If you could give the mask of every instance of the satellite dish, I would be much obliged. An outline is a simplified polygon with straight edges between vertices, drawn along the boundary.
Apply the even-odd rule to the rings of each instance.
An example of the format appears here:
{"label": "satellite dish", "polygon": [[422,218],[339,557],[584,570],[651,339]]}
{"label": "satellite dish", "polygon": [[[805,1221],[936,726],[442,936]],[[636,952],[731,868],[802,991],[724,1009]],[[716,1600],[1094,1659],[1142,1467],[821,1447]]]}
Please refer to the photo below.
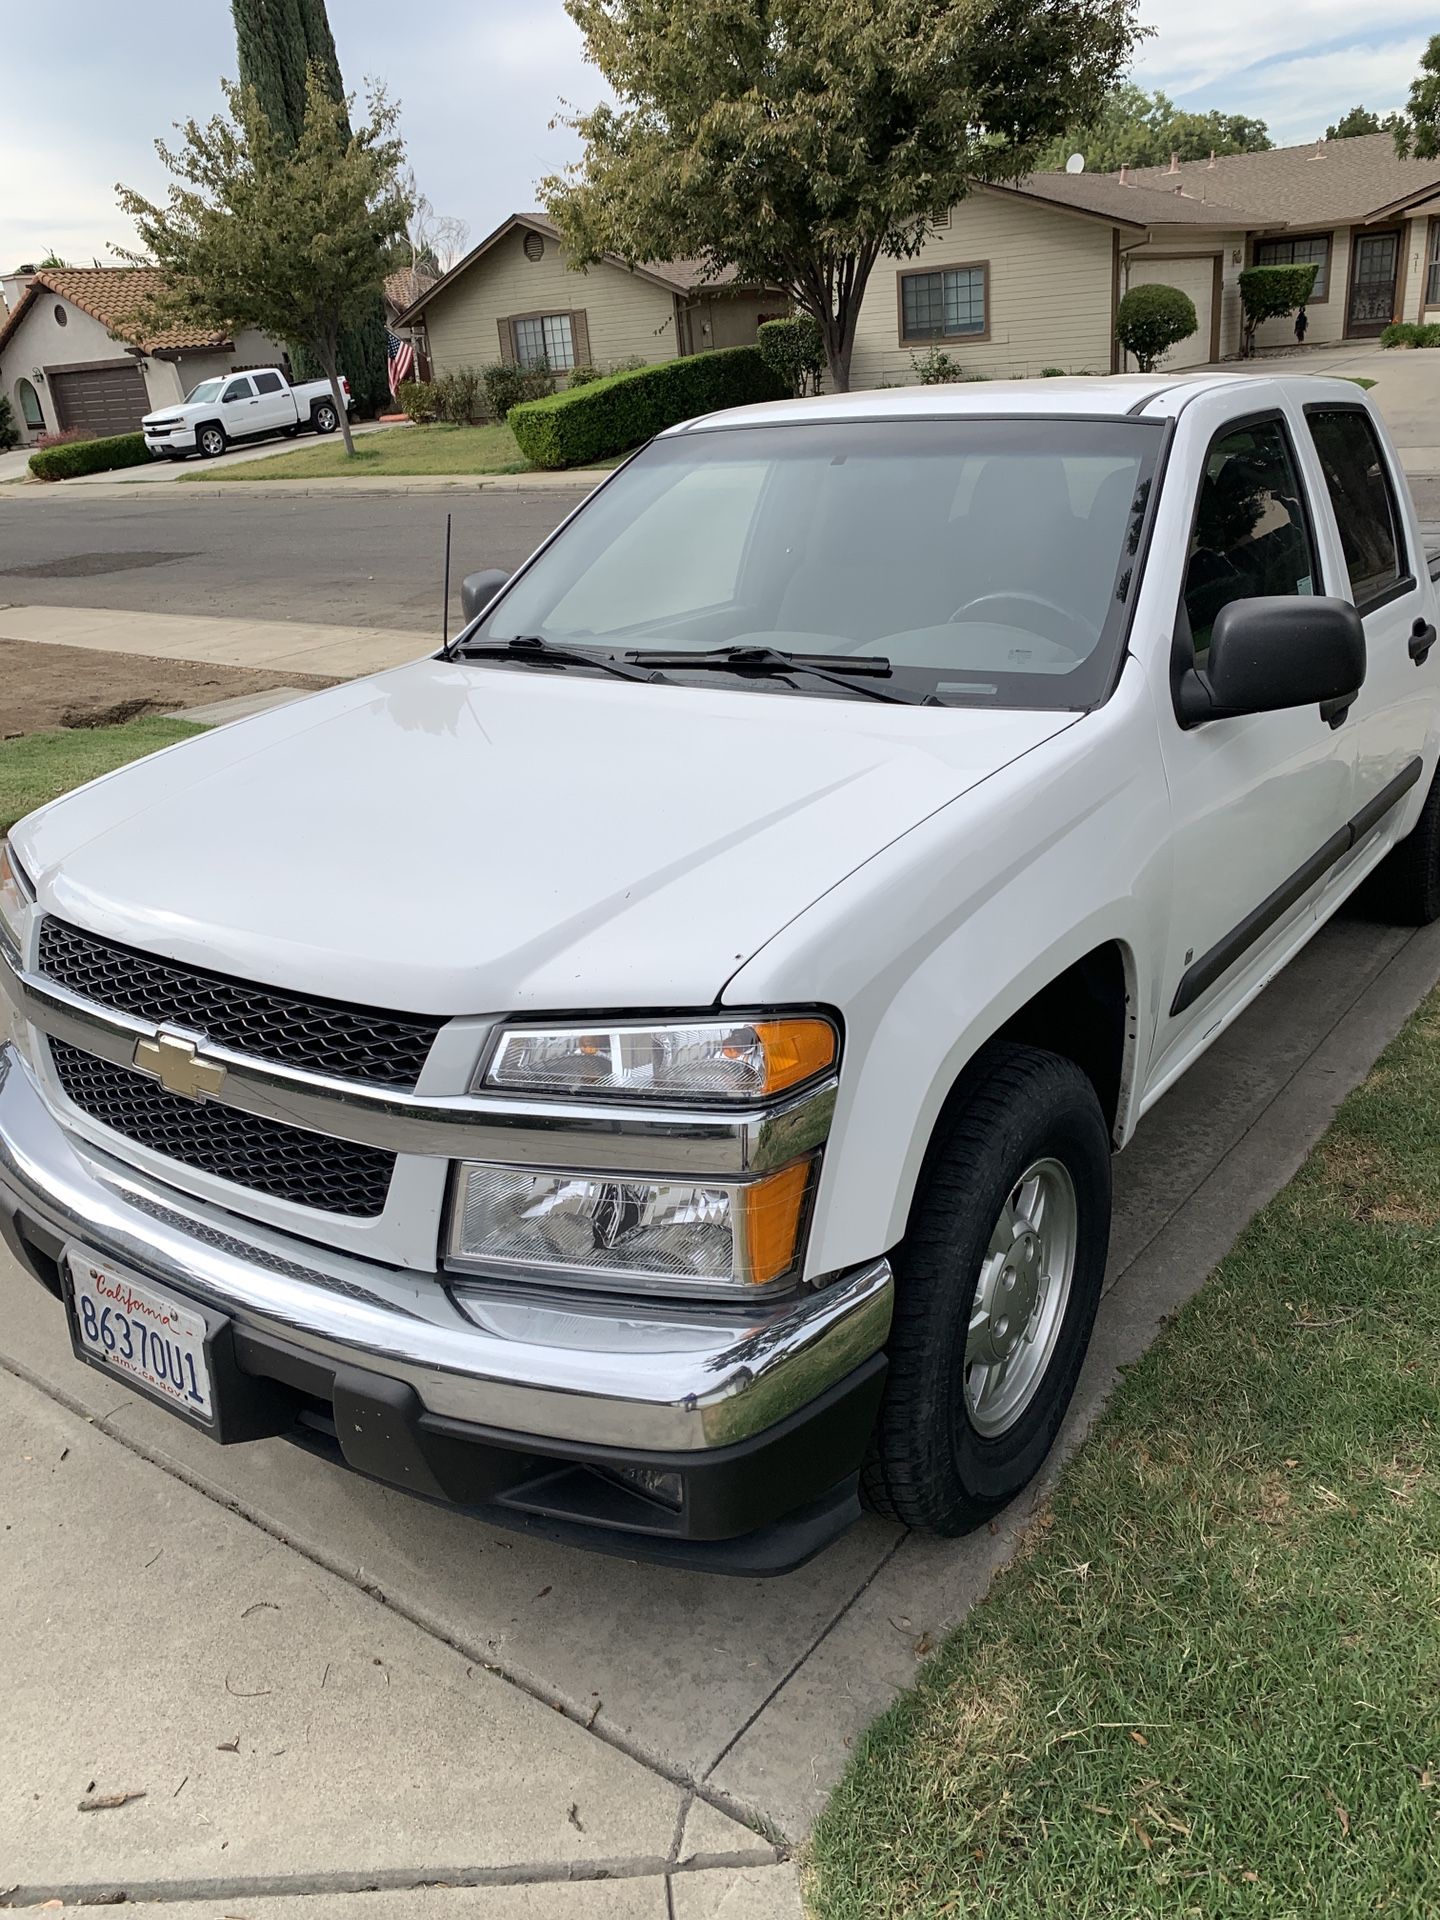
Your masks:
{"label": "satellite dish", "polygon": [[1068,174],[1079,174],[1083,172],[1085,167],[1084,155],[1078,151],[1070,155],[1066,161],[1065,170]]}

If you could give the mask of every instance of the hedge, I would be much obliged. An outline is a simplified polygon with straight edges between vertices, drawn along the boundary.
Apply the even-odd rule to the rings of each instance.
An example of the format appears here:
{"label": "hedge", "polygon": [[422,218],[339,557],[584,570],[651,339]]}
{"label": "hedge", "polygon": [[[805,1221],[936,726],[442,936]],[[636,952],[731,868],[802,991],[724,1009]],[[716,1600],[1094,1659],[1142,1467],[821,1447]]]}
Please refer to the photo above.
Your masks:
{"label": "hedge", "polygon": [[1380,343],[1383,348],[1405,347],[1420,348],[1440,348],[1440,324],[1432,323],[1419,324],[1399,322],[1386,325],[1380,336]]}
{"label": "hedge", "polygon": [[628,452],[667,427],[718,409],[788,397],[784,382],[769,368],[755,346],[708,351],[602,378],[584,386],[514,406],[507,419],[523,454],[537,467],[553,469],[581,466]]}
{"label": "hedge", "polygon": [[30,457],[29,470],[39,479],[50,481],[62,480],[84,474],[118,469],[149,463],[151,457],[140,432],[105,438],[74,442],[41,450]]}

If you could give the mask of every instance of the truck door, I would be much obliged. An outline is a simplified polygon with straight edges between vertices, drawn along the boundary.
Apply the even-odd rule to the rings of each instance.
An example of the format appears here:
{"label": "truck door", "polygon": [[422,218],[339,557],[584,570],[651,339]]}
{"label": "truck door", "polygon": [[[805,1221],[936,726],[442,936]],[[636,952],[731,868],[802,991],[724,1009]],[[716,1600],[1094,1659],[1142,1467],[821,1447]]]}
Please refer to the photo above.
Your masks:
{"label": "truck door", "polygon": [[[1168,706],[1160,714],[1162,751],[1172,804],[1172,912],[1149,1085],[1150,1097],[1179,1072],[1219,1024],[1298,945],[1312,924],[1327,870],[1317,862],[1345,831],[1352,811],[1355,729],[1311,706],[1209,721],[1185,730]],[[1289,423],[1280,407],[1214,424],[1216,405],[1199,402],[1186,426],[1199,456],[1183,484],[1174,461],[1167,486],[1188,484],[1193,507],[1176,619],[1175,655],[1203,667],[1215,618],[1228,601],[1253,596],[1323,594],[1326,588],[1311,508]]]}
{"label": "truck door", "polygon": [[278,432],[296,424],[296,406],[279,372],[262,371],[252,375],[256,398],[256,431]]}
{"label": "truck door", "polygon": [[1365,405],[1328,400],[1305,405],[1303,415],[1317,469],[1318,521],[1330,552],[1331,592],[1350,599],[1363,616],[1367,645],[1367,677],[1352,713],[1356,767],[1354,812],[1372,825],[1357,837],[1351,854],[1336,870],[1331,885],[1342,889],[1352,882],[1351,866],[1372,866],[1395,839],[1408,810],[1405,803],[1434,761],[1429,744],[1440,708],[1440,646],[1435,646],[1434,596],[1417,527],[1407,510],[1408,494],[1383,431]]}
{"label": "truck door", "polygon": [[258,404],[251,379],[243,376],[230,380],[222,391],[221,398],[222,424],[227,435],[232,438],[254,435],[260,431],[257,419]]}

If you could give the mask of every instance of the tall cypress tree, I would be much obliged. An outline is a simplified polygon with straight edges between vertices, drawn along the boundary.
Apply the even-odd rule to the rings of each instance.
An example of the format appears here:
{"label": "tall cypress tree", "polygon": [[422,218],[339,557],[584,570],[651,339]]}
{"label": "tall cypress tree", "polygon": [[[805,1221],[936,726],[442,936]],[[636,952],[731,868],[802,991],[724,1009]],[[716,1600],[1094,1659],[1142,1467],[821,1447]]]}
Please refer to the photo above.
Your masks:
{"label": "tall cypress tree", "polygon": [[[343,100],[344,87],[324,0],[231,0],[241,83],[253,87],[271,126],[295,142],[303,128],[307,64],[318,63],[332,99]],[[340,334],[340,366],[348,377],[357,405],[366,412],[378,412],[389,399],[384,307],[377,292]],[[303,350],[292,348],[292,357],[301,373],[318,373]]]}

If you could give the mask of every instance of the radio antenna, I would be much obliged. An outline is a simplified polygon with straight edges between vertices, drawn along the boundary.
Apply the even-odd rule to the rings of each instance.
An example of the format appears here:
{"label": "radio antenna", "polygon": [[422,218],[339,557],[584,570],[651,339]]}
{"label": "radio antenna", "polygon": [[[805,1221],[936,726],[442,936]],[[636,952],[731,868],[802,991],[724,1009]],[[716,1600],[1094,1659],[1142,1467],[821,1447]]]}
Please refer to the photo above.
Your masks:
{"label": "radio antenna", "polygon": [[443,580],[442,633],[442,652],[448,652],[449,639],[448,634],[449,601],[450,587],[451,531],[452,514],[447,511],[445,532]]}

